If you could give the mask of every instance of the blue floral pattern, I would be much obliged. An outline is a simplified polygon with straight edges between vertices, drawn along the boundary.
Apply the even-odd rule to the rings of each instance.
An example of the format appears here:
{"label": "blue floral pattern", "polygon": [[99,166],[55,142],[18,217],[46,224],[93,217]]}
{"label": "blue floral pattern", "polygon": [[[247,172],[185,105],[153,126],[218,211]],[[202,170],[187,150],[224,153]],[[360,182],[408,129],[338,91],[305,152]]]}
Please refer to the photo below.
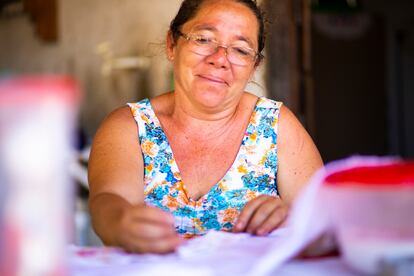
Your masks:
{"label": "blue floral pattern", "polygon": [[128,104],[137,123],[139,131],[139,140],[142,151],[144,163],[144,192],[146,204],[160,208],[173,214],[175,218],[176,232],[186,237],[205,234],[210,229],[226,231],[231,231],[240,212],[247,202],[262,194],[278,196],[276,176],[278,167],[277,146],[277,133],[279,112],[282,103],[262,97],[257,102],[235,160],[231,167],[220,181],[206,194],[196,201],[188,197],[170,145],[158,119],[155,114],[148,98],[139,102]]}

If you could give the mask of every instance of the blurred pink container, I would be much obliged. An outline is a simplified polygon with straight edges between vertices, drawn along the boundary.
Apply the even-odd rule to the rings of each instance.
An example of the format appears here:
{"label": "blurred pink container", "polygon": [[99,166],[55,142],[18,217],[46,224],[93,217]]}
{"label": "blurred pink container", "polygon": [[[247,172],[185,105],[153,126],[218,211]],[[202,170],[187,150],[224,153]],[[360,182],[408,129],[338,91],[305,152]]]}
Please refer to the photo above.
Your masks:
{"label": "blurred pink container", "polygon": [[74,80],[63,76],[32,76],[0,79],[0,191],[2,195],[0,210],[0,275],[67,275],[65,263],[65,248],[71,230],[73,193],[67,168],[71,157],[71,149],[73,134],[80,96],[78,88]]}
{"label": "blurred pink container", "polygon": [[382,273],[383,263],[390,259],[407,258],[414,258],[414,162],[404,162],[400,161],[377,166],[358,167],[332,174],[326,178],[324,191],[328,204],[327,208],[338,236],[342,255],[347,263],[358,271],[368,274],[377,274]]}

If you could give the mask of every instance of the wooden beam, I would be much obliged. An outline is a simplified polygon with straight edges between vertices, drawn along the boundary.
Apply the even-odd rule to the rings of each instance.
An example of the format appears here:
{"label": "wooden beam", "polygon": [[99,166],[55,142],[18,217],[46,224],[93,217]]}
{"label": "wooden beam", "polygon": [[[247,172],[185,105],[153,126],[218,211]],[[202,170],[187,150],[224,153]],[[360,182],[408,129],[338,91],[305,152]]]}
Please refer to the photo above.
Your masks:
{"label": "wooden beam", "polygon": [[35,27],[36,34],[43,40],[47,42],[56,42],[58,38],[58,28],[57,5],[57,0],[24,0],[24,8],[27,13],[29,13],[31,19]]}
{"label": "wooden beam", "polygon": [[297,116],[299,112],[299,78],[297,34],[296,22],[294,6],[294,1],[290,0],[267,0],[263,2],[266,14],[270,21],[268,28],[268,37],[266,57],[267,63],[267,83],[268,93],[271,98],[284,102]]}
{"label": "wooden beam", "polygon": [[305,125],[307,129],[311,136],[315,139],[316,134],[315,111],[315,104],[314,85],[312,65],[312,29],[311,6],[311,0],[301,0],[302,4],[302,63],[301,61],[302,67],[301,73],[303,81],[304,105]]}

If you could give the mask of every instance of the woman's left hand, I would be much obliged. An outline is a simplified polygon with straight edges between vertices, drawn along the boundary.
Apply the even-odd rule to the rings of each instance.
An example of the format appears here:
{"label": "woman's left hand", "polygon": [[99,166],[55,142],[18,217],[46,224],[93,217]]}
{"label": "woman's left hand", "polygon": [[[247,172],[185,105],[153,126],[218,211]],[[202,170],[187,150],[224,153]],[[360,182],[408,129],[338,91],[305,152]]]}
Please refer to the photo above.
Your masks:
{"label": "woman's left hand", "polygon": [[282,224],[287,216],[288,210],[287,205],[278,197],[265,195],[261,195],[256,198],[248,202],[240,214],[233,228],[233,232],[247,232],[254,235],[263,236],[268,234]]}

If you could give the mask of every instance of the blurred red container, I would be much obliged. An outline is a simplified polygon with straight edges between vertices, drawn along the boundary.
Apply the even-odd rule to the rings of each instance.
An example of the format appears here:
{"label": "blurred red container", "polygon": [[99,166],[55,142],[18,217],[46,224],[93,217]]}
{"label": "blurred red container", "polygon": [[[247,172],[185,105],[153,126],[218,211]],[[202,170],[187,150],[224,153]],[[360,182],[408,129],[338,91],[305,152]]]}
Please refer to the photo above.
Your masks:
{"label": "blurred red container", "polygon": [[409,258],[414,257],[414,162],[393,161],[379,166],[361,166],[335,173],[325,179],[324,193],[328,203],[328,208],[335,230],[338,235],[341,251],[346,262],[358,271],[368,274],[377,274],[382,273],[382,263],[388,259]]}

